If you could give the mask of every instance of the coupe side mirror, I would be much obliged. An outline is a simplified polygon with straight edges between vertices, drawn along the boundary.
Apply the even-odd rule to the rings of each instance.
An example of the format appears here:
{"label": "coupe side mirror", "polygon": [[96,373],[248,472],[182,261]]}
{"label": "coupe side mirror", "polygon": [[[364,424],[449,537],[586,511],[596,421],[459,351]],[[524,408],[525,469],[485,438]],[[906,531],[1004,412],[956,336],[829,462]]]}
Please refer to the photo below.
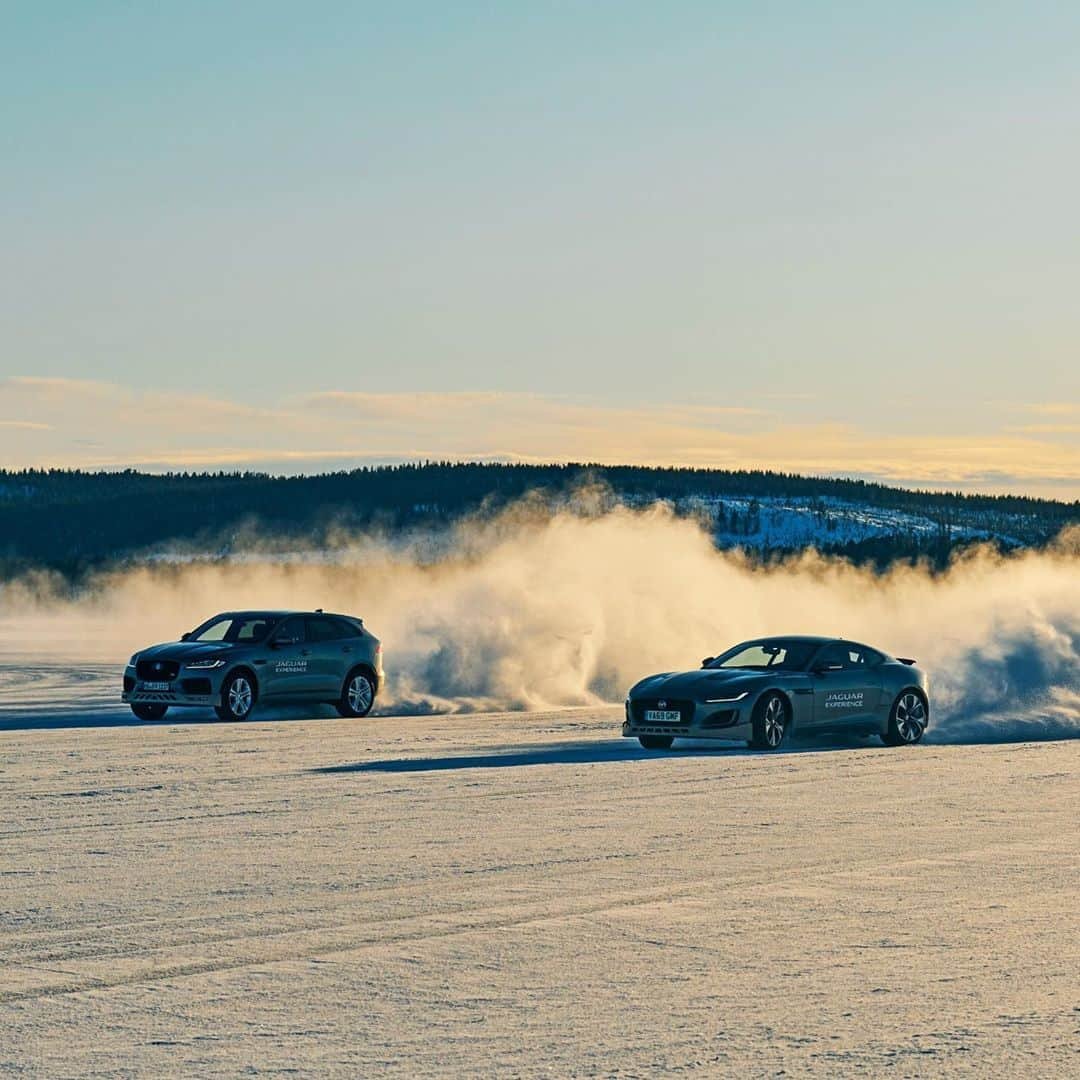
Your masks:
{"label": "coupe side mirror", "polygon": [[189,641],[193,635],[189,632],[182,634],[180,641],[184,642]]}
{"label": "coupe side mirror", "polygon": [[701,663],[701,668],[706,668],[716,659],[712,655],[703,659]]}

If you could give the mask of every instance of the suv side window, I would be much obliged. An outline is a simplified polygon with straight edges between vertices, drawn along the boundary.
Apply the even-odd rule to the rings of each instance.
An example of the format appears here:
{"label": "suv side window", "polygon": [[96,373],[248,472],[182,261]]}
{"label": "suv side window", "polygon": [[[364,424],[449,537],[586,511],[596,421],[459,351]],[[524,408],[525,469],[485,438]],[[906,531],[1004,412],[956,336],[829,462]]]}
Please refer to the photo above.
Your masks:
{"label": "suv side window", "polygon": [[302,643],[306,641],[304,621],[303,617],[293,617],[284,621],[278,628],[274,636],[274,641],[281,643],[287,642]]}
{"label": "suv side window", "polygon": [[314,643],[339,640],[352,636],[342,622],[329,616],[314,616],[307,619],[308,640]]}

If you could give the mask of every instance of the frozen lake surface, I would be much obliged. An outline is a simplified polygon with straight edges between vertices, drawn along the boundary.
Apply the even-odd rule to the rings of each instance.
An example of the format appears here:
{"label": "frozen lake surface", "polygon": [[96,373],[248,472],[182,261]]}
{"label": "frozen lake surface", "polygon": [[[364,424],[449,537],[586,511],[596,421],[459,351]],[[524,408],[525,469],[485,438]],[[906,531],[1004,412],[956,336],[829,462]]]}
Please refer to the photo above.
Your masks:
{"label": "frozen lake surface", "polygon": [[55,670],[5,674],[0,739],[0,1072],[41,1076],[242,1075],[644,1076],[665,1073],[712,1075],[1076,1075],[1080,1070],[1080,905],[1080,741],[920,747],[913,750],[818,746],[773,756],[694,748],[654,755],[616,737],[619,709],[353,720],[292,718],[226,725],[186,719],[139,725],[115,702],[117,668],[84,669],[85,699],[76,710],[59,708]]}

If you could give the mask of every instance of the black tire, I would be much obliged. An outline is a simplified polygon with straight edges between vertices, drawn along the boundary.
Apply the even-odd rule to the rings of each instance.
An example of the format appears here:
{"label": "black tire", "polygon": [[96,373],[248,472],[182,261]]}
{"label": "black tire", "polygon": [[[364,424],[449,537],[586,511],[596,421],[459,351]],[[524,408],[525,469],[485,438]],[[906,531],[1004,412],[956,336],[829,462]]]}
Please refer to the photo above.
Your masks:
{"label": "black tire", "polygon": [[922,739],[928,719],[929,708],[926,698],[919,690],[908,689],[901,692],[894,702],[890,712],[887,733],[881,736],[885,745],[896,747],[916,745]]}
{"label": "black tire", "polygon": [[755,708],[752,721],[753,735],[750,745],[753,749],[772,752],[780,749],[787,737],[791,724],[790,710],[786,699],[781,693],[774,691],[762,695]]}
{"label": "black tire", "polygon": [[343,683],[341,696],[334,706],[342,717],[358,718],[366,717],[370,713],[375,701],[376,692],[375,681],[367,671],[361,669],[351,671]]}
{"label": "black tire", "polygon": [[131,703],[131,709],[134,715],[139,719],[145,721],[153,721],[163,719],[168,710],[167,704],[155,703]]}
{"label": "black tire", "polygon": [[665,750],[670,749],[673,744],[674,736],[650,735],[640,735],[639,742],[644,749],[651,750]]}
{"label": "black tire", "polygon": [[249,718],[258,698],[254,679],[247,671],[239,671],[229,676],[223,684],[221,694],[221,703],[215,706],[215,711],[220,721],[241,721]]}

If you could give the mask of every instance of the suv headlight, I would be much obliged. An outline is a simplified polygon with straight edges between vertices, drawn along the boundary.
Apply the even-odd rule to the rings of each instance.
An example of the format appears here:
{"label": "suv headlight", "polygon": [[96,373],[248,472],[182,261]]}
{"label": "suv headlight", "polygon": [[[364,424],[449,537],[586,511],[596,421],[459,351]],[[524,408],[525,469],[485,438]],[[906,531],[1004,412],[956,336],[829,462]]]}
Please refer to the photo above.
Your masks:
{"label": "suv headlight", "polygon": [[137,663],[139,658],[139,654],[135,653],[137,654],[133,654],[129,661],[129,666],[135,666]]}
{"label": "suv headlight", "polygon": [[225,665],[226,661],[222,659],[206,659],[202,660],[197,660],[190,662],[185,665],[188,670],[206,670],[218,668]]}

